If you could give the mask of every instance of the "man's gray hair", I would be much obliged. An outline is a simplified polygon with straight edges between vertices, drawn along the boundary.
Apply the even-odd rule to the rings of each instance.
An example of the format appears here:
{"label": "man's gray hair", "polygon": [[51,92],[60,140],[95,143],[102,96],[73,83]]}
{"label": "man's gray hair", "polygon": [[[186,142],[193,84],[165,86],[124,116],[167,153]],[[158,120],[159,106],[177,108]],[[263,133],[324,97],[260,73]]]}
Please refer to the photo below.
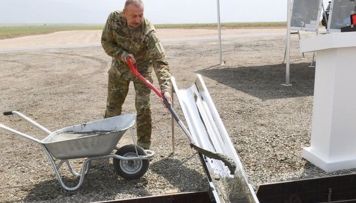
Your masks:
{"label": "man's gray hair", "polygon": [[144,6],[143,2],[141,1],[143,0],[126,0],[125,5],[124,9],[125,8],[127,8],[127,6],[132,5],[134,5],[139,6],[143,8]]}

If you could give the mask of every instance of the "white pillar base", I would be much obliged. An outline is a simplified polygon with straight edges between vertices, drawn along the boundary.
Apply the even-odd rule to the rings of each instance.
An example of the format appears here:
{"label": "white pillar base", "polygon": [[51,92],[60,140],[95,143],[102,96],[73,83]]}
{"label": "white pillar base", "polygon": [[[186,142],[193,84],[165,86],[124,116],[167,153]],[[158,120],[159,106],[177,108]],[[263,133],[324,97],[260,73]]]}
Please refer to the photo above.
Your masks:
{"label": "white pillar base", "polygon": [[312,147],[304,147],[302,153],[302,157],[314,164],[314,165],[327,172],[331,172],[339,170],[350,169],[356,168],[356,157],[354,158],[339,160],[332,160],[321,157]]}

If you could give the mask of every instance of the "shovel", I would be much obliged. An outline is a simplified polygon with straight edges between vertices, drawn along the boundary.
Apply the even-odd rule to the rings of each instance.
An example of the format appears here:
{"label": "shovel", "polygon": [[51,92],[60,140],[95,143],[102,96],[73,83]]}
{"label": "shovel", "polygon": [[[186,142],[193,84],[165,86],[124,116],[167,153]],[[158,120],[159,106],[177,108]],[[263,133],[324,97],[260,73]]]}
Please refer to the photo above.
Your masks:
{"label": "shovel", "polygon": [[188,138],[190,142],[191,147],[198,151],[199,153],[203,154],[208,157],[219,160],[223,161],[225,165],[229,168],[231,174],[234,174],[236,167],[236,165],[234,161],[230,158],[222,154],[209,151],[198,146],[192,142],[191,137],[192,137],[189,131],[182,121],[180,119],[178,115],[173,108],[171,104],[153,84],[145,78],[138,72],[136,64],[134,64],[131,58],[127,58],[127,64],[132,74],[136,77],[141,81],[159,97],[165,106],[170,112],[172,115],[174,119],[183,131]]}

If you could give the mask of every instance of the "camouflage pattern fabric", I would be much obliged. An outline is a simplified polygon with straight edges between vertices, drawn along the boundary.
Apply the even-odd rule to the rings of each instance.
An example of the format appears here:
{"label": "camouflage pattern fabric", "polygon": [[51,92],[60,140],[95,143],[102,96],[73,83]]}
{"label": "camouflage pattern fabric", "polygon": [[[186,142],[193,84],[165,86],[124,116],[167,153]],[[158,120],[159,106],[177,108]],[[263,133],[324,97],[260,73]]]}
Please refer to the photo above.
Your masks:
{"label": "camouflage pattern fabric", "polygon": [[126,20],[123,16],[122,12],[116,11],[110,14],[103,30],[101,40],[102,46],[107,54],[112,57],[112,64],[109,71],[107,104],[105,117],[110,117],[120,115],[122,111],[122,106],[127,95],[130,81],[133,81],[136,94],[135,101],[135,105],[137,112],[137,128],[138,144],[146,149],[150,147],[151,139],[152,123],[150,103],[150,89],[132,75],[128,67],[120,58],[124,54],[132,54],[135,58],[139,72],[147,79],[152,82],[152,69],[154,70],[157,77],[162,92],[169,91],[170,87],[170,74],[168,64],[165,58],[164,50],[160,42],[155,33],[155,28],[146,18],[140,27],[133,29],[128,28]]}

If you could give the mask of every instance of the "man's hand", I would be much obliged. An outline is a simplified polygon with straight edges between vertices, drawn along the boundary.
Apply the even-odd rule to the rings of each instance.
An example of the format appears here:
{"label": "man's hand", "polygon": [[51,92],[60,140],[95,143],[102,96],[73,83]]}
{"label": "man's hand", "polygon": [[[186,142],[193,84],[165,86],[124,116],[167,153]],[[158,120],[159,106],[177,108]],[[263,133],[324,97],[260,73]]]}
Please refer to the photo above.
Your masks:
{"label": "man's hand", "polygon": [[135,65],[136,61],[133,55],[126,52],[123,52],[120,57],[120,60],[125,63],[127,64],[127,61],[129,57]]}
{"label": "man's hand", "polygon": [[172,98],[169,92],[167,91],[163,93],[163,97],[167,100],[170,105],[172,104]]}

